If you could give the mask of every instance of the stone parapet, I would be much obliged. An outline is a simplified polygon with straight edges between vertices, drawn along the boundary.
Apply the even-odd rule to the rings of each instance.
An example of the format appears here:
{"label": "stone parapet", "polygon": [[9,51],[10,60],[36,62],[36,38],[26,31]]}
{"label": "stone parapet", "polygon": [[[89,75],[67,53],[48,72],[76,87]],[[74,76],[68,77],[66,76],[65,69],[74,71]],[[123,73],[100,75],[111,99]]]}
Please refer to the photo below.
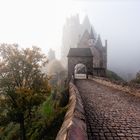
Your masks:
{"label": "stone parapet", "polygon": [[82,102],[81,97],[77,88],[71,81],[69,84],[69,98],[68,109],[65,116],[64,121],[62,125],[60,130],[57,135],[56,140],[87,140],[87,134],[86,129],[87,131],[86,123],[85,114]]}
{"label": "stone parapet", "polygon": [[137,85],[132,85],[128,83],[124,82],[114,81],[112,81],[106,78],[98,77],[94,77],[90,76],[89,79],[96,81],[96,82],[106,86],[111,87],[115,89],[120,90],[124,92],[132,94],[136,96],[139,96],[140,98],[140,88],[138,87],[135,86]]}

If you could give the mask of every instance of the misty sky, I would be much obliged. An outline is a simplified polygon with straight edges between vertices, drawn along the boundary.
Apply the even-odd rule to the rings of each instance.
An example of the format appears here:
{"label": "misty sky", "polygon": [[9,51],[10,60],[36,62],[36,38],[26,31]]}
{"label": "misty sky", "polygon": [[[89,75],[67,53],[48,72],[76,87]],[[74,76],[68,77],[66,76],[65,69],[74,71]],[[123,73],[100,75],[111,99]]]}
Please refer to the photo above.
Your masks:
{"label": "misty sky", "polygon": [[62,28],[65,22],[65,18],[75,14],[79,13],[81,21],[82,21],[85,15],[89,16],[91,22],[95,29],[95,31],[101,35],[103,43],[106,38],[108,41],[108,67],[114,70],[119,71],[126,71],[126,73],[133,72],[140,70],[140,1],[138,0],[76,0],[72,1],[68,0],[0,0],[0,43],[17,43],[23,47],[29,47],[35,45],[42,48],[45,53],[50,48],[56,50],[57,57],[60,57],[60,52],[62,32]]}

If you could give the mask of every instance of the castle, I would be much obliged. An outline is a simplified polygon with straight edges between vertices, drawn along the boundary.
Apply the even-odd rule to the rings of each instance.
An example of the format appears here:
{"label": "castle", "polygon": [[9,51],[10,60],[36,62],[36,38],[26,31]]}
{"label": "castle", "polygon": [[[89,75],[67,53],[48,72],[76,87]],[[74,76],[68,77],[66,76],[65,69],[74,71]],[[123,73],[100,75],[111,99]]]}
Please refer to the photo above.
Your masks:
{"label": "castle", "polygon": [[94,36],[92,28],[91,29],[90,34],[86,29],[83,35],[80,39],[80,41],[78,43],[77,48],[90,48],[91,52],[93,56],[93,75],[101,76],[105,76],[107,67],[107,40],[105,40],[105,46],[102,45],[102,42],[99,34],[97,38]]}
{"label": "castle", "polygon": [[78,13],[77,15],[69,17],[70,18],[67,18],[65,23],[63,27],[62,39],[61,54],[61,59],[62,63],[66,69],[67,67],[67,57],[69,50],[72,46],[72,48],[77,48],[77,45],[81,36],[82,36],[85,30],[91,31],[90,30],[91,26],[88,16],[84,17],[86,18],[84,19],[82,24],[81,25],[80,21]]}
{"label": "castle", "polygon": [[76,64],[81,63],[82,63],[86,66],[88,70],[88,74],[90,74],[98,76],[104,76],[106,75],[107,63],[107,39],[105,42],[105,46],[103,46],[100,35],[97,36],[94,31],[92,26],[91,25],[87,16],[86,17],[83,23],[84,24],[80,24],[78,15],[67,20],[67,24],[64,27],[63,34],[63,49],[62,54],[63,62],[66,58],[64,57],[68,56],[68,70],[69,76],[73,74],[74,68]]}

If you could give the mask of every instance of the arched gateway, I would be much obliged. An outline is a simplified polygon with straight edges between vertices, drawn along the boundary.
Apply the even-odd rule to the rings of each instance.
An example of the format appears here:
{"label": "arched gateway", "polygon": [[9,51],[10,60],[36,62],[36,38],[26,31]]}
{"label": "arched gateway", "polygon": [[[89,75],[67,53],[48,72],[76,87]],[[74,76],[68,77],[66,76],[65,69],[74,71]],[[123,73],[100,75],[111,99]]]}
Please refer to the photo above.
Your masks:
{"label": "arched gateway", "polygon": [[81,63],[80,63],[76,65],[74,69],[74,78],[77,79],[86,79],[87,77],[87,69],[85,65]]}
{"label": "arched gateway", "polygon": [[87,75],[92,75],[93,73],[93,56],[91,51],[90,48],[70,48],[68,55],[68,79],[71,80],[69,79],[73,76],[72,75],[74,76],[75,70],[75,66],[80,63],[81,64],[85,65],[87,70]]}

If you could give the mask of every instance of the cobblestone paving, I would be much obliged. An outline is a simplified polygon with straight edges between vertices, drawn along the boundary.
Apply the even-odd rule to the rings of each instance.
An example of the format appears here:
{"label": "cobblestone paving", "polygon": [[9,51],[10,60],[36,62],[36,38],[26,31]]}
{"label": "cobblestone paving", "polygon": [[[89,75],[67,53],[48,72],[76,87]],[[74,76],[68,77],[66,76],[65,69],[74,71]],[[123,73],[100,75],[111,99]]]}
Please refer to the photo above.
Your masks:
{"label": "cobblestone paving", "polygon": [[134,96],[127,93],[122,92],[99,84],[93,81],[89,80],[77,80],[76,83],[83,101],[86,114],[88,139],[91,140],[140,140],[140,98]]}

